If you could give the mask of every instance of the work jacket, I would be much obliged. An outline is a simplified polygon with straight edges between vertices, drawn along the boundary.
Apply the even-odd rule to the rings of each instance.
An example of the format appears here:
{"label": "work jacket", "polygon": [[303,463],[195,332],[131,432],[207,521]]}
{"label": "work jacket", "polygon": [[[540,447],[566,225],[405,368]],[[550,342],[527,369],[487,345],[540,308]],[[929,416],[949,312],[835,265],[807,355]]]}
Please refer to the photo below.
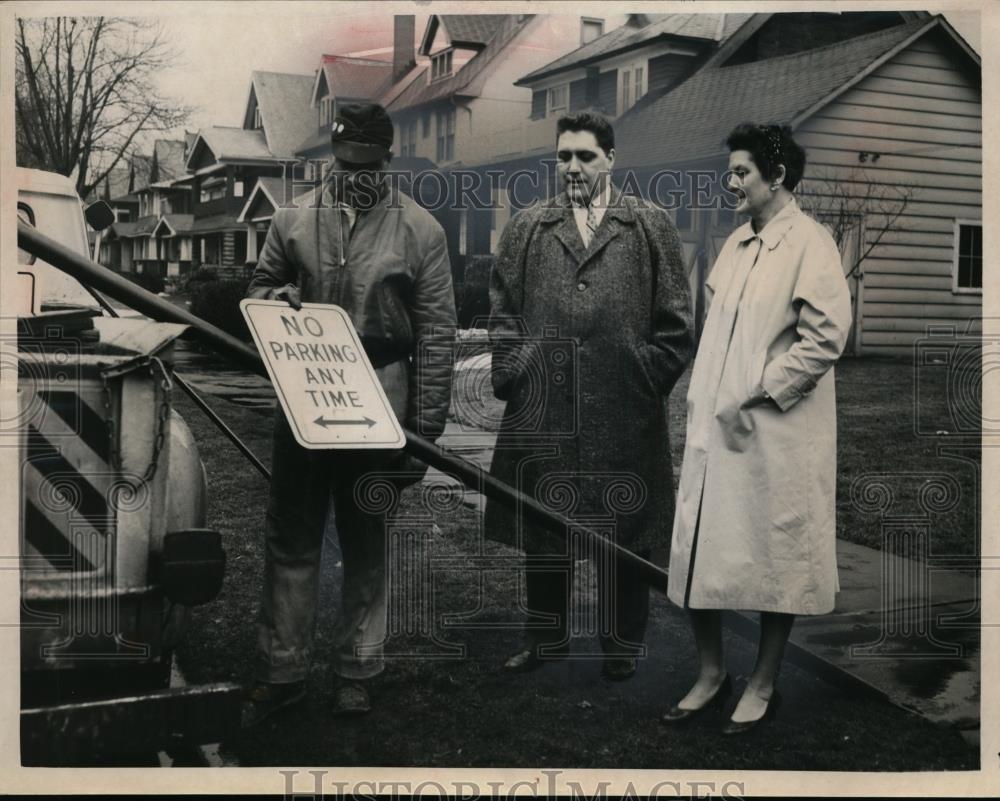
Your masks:
{"label": "work jacket", "polygon": [[310,207],[307,199],[300,199],[298,208],[277,208],[246,296],[253,298],[271,299],[277,290],[290,284],[299,286],[302,301],[338,305],[348,313],[402,426],[419,435],[434,440],[444,429],[450,398],[456,316],[451,273],[444,231],[433,217],[404,192],[390,191],[372,209],[357,212],[353,228],[344,210],[322,202],[319,208]]}

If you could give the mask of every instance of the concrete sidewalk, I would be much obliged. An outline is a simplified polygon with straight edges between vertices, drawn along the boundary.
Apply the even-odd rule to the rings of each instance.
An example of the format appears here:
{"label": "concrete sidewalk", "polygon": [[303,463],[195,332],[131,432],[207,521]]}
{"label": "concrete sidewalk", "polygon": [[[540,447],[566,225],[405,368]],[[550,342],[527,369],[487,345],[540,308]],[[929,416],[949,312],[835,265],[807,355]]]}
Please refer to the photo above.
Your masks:
{"label": "concrete sidewalk", "polygon": [[[970,572],[940,568],[838,539],[837,552],[841,588],[833,614],[796,619],[787,658],[832,682],[878,696],[935,722],[956,727],[970,743],[977,744],[980,724],[980,660],[979,591],[977,576]],[[488,470],[497,435],[450,422],[439,444]],[[456,479],[431,469],[424,481],[449,485],[469,507],[482,511],[484,496],[464,487]],[[726,617],[728,626],[750,637],[756,637],[756,614],[738,613]]]}

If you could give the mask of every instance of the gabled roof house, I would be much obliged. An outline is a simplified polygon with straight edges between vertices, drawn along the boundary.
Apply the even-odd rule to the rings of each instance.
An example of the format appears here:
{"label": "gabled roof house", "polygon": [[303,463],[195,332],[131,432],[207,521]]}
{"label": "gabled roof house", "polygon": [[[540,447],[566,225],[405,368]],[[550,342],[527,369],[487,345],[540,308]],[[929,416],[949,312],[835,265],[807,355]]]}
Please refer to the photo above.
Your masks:
{"label": "gabled roof house", "polygon": [[[839,241],[855,307],[855,327],[849,347],[855,353],[906,354],[930,326],[951,326],[963,332],[980,330],[982,282],[981,69],[979,57],[942,17],[913,12],[893,18],[886,14],[842,14],[827,27],[803,14],[758,14],[749,19],[693,75],[672,90],[637,105],[616,124],[618,179],[649,190],[651,178],[664,170],[701,171],[721,177],[729,160],[724,140],[733,127],[743,121],[789,124],[807,151],[807,170],[798,195],[803,206],[831,228]],[[726,209],[720,180],[714,185],[720,202],[700,212],[683,205],[673,210],[685,240],[696,295],[723,241],[738,221]],[[793,35],[796,30],[822,31],[827,40],[811,41]]]}

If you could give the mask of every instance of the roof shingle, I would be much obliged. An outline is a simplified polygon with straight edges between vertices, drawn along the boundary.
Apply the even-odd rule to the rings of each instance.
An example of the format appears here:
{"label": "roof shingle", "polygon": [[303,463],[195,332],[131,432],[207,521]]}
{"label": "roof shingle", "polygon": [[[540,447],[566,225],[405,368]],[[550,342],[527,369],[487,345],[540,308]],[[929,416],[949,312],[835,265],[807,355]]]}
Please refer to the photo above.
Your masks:
{"label": "roof shingle", "polygon": [[339,99],[375,100],[385,89],[391,80],[393,68],[392,62],[332,55],[323,55],[323,69],[328,88],[332,95]]}
{"label": "roof shingle", "polygon": [[880,56],[928,24],[926,20],[918,20],[828,46],[781,57],[726,67],[706,69],[696,74],[669,93],[636,108],[617,123],[616,138],[619,146],[615,169],[675,164],[724,153],[724,138],[740,122],[786,123],[856,76]]}
{"label": "roof shingle", "polygon": [[476,79],[480,77],[485,69],[523,29],[531,21],[533,14],[520,19],[515,15],[487,15],[498,17],[502,20],[497,32],[485,47],[450,77],[430,83],[427,79],[428,67],[423,68],[406,89],[386,106],[389,113],[422,105],[457,95],[474,97],[479,95],[480,87]]}
{"label": "roof shingle", "polygon": [[460,15],[438,15],[439,20],[446,30],[453,44],[461,43],[485,45],[496,35],[509,15],[497,14],[464,14]]}
{"label": "roof shingle", "polygon": [[294,148],[315,129],[315,113],[311,105],[311,98],[314,76],[271,72],[254,71],[252,75],[252,82],[265,133],[267,145],[273,155],[279,157],[290,157],[294,155]]}
{"label": "roof shingle", "polygon": [[232,160],[271,160],[275,157],[269,152],[263,130],[248,130],[241,128],[217,126],[200,129],[199,135],[203,142],[211,151],[217,161]]}
{"label": "roof shingle", "polygon": [[515,84],[524,85],[546,76],[594,62],[611,53],[640,47],[659,37],[673,36],[700,39],[710,42],[723,41],[748,20],[753,14],[669,14],[662,17],[641,28],[630,25],[625,25],[615,29],[519,79]]}
{"label": "roof shingle", "polygon": [[186,173],[185,164],[185,141],[180,141],[157,139],[154,144],[153,156],[156,164],[157,174],[156,178],[157,182],[173,180],[180,177]]}

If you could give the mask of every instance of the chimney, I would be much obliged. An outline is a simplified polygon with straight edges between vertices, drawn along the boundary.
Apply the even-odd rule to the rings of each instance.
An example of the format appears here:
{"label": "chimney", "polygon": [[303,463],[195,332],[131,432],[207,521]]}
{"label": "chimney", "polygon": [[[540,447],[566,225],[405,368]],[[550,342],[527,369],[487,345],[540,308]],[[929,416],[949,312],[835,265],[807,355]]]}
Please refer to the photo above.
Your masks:
{"label": "chimney", "polygon": [[415,15],[394,15],[394,36],[392,80],[394,84],[403,77],[415,64]]}

